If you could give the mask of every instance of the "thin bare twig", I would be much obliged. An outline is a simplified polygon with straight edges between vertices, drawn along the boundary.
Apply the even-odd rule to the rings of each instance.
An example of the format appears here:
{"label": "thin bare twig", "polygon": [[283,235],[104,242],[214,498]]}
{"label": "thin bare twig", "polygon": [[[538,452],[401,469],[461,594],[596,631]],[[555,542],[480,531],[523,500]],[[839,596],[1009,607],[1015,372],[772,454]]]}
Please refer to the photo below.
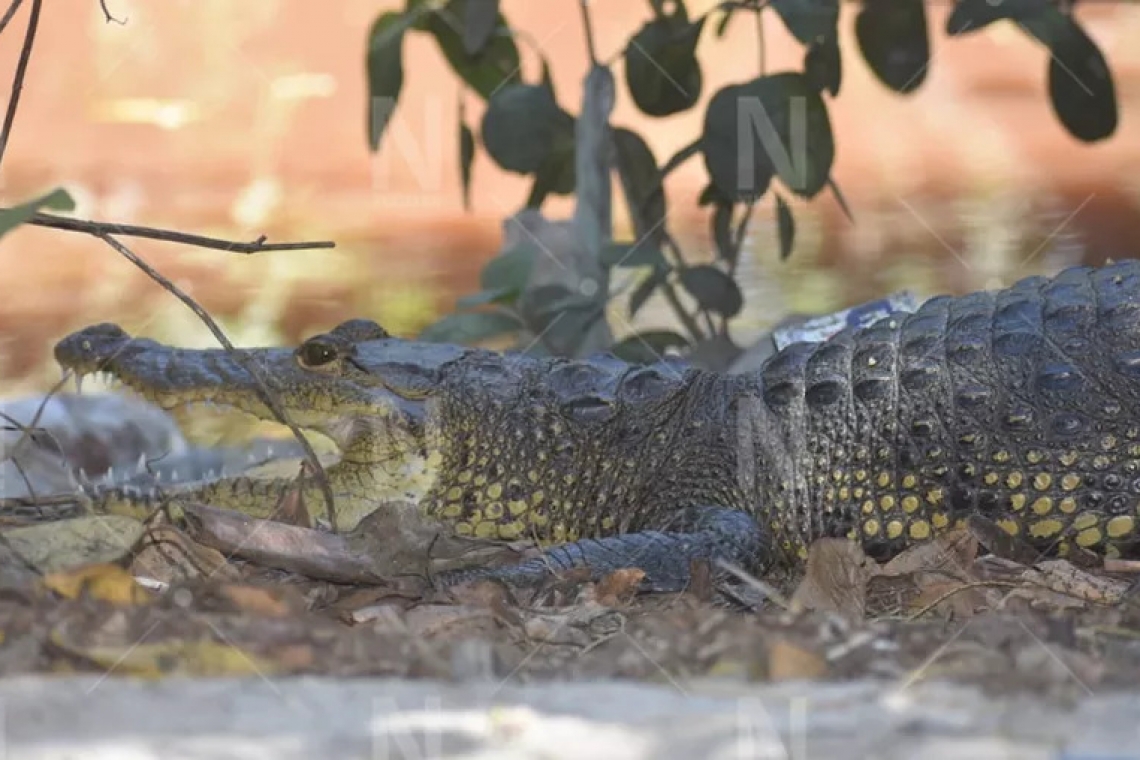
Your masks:
{"label": "thin bare twig", "polygon": [[104,235],[115,235],[142,238],[191,245],[202,248],[245,254],[251,254],[270,251],[324,249],[336,247],[334,241],[309,241],[303,242],[269,243],[264,235],[251,242],[239,242],[143,226],[69,218],[45,213],[35,213],[26,224],[47,228],[78,232],[100,237]]}
{"label": "thin bare twig", "polygon": [[99,0],[101,8],[105,17],[106,22],[109,23],[113,22],[121,25],[125,25],[125,19],[121,20],[116,18],[110,13],[105,0]]}
{"label": "thin bare twig", "polygon": [[765,76],[767,72],[766,59],[766,42],[764,24],[764,15],[761,13],[756,13],[755,18],[757,30],[758,63],[759,73],[761,76]]}
{"label": "thin bare twig", "polygon": [[5,30],[8,24],[14,16],[16,12],[22,4],[24,0],[14,0],[1,18],[0,16],[0,35]]}
{"label": "thin bare twig", "polygon": [[4,154],[8,143],[23,85],[25,75],[39,22],[39,17],[42,5],[42,0],[33,0],[31,12],[13,83],[11,94],[3,125],[0,129],[0,163],[2,163]]}
{"label": "thin bare twig", "polygon": [[583,22],[583,28],[587,46],[587,49],[591,66],[597,66],[598,62],[589,8],[589,0],[580,0],[580,6]]}
{"label": "thin bare twig", "polygon": [[43,432],[55,445],[62,455],[63,448],[55,437],[49,431],[39,428],[39,422],[51,398],[62,389],[66,381],[66,377],[58,381],[48,392],[38,406],[29,424],[24,425],[10,415],[0,412],[0,417],[10,423],[13,427],[21,432],[21,436],[12,447],[0,457],[0,464],[7,460],[11,459],[27,490],[30,497],[34,500],[36,496],[35,489],[17,456],[27,441],[33,440],[34,435],[38,432]]}
{"label": "thin bare twig", "polygon": [[258,395],[274,415],[278,422],[288,427],[299,443],[314,470],[328,508],[330,524],[333,531],[337,533],[337,524],[333,494],[324,468],[311,445],[298,428],[288,417],[269,389],[264,379],[253,363],[237,351],[221,329],[208,313],[187,294],[153,268],[108,232],[93,233],[142,270],[157,283],[180,300],[198,316],[233,359],[253,376]]}

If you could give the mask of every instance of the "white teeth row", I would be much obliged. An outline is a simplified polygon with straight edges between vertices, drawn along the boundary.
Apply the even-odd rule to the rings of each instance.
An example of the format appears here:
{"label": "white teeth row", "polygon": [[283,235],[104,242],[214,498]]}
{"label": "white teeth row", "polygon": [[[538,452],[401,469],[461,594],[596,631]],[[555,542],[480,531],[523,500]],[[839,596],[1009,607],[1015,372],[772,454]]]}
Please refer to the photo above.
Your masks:
{"label": "white teeth row", "polygon": [[[178,484],[182,482],[178,469],[172,469],[167,476],[161,471],[151,472],[148,467],[149,462],[145,453],[140,456],[134,469],[127,468],[124,480],[129,480],[140,475],[148,475],[158,482],[166,481],[172,484]],[[84,469],[80,468],[78,474],[81,481],[95,485],[113,485],[116,480],[116,470],[110,466],[103,475],[96,481],[91,481]],[[267,445],[264,456],[258,456],[252,453],[247,454],[246,461],[248,465],[258,464],[272,457],[273,453],[273,447]],[[228,474],[225,470],[210,470],[203,472],[196,480],[208,481],[222,478]],[[124,471],[120,468],[119,473],[120,478],[124,475]]]}
{"label": "white teeth row", "polygon": [[[74,378],[76,393],[81,395],[82,391],[82,385],[87,377],[94,377],[96,382],[101,385],[109,387],[117,387],[122,385],[122,382],[111,373],[107,371],[97,371],[99,372],[81,373],[75,372]],[[66,378],[68,370],[64,370],[62,375]]]}

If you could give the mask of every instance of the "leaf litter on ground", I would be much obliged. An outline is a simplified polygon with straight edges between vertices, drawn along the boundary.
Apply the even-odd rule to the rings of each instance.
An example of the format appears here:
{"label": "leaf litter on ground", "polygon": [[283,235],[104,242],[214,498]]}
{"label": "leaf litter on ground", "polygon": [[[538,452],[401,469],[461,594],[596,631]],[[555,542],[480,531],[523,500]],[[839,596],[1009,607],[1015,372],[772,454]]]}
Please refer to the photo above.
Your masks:
{"label": "leaf litter on ground", "polygon": [[[1094,686],[1126,685],[1140,666],[1140,614],[1133,589],[1137,566],[1115,559],[1092,566],[1084,555],[1045,560],[986,521],[975,520],[880,564],[848,540],[822,539],[811,546],[802,578],[753,580],[751,596],[706,563],[695,563],[691,588],[676,594],[642,595],[643,572],[629,567],[597,579],[573,570],[533,589],[513,589],[487,580],[444,590],[432,587],[433,573],[462,564],[502,564],[535,555],[526,541],[507,544],[453,538],[424,542],[429,526],[407,507],[386,506],[345,536],[317,529],[296,493],[283,498],[274,520],[260,520],[205,504],[179,503],[147,520],[61,511],[0,521],[0,630],[0,675],[31,672],[93,672],[140,676],[289,674],[512,677],[782,680],[871,676],[894,679],[955,678],[997,689],[1057,693]],[[430,556],[402,547],[432,543]]]}

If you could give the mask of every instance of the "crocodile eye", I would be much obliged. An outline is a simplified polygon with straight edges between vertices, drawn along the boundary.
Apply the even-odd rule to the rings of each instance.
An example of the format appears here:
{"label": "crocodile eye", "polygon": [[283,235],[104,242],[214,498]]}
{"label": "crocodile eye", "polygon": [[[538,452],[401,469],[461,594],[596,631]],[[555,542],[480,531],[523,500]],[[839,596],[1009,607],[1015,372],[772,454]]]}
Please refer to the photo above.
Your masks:
{"label": "crocodile eye", "polygon": [[302,366],[312,368],[323,366],[333,362],[338,356],[338,352],[334,346],[316,339],[311,339],[300,346],[297,351],[297,358]]}

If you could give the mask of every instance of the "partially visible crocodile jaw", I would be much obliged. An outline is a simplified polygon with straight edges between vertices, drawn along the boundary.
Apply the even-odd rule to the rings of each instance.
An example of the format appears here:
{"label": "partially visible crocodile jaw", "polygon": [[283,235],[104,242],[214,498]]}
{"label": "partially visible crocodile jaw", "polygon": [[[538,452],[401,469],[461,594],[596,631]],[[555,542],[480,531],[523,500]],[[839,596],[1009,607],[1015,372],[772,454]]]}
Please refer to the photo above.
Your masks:
{"label": "partially visible crocodile jaw", "polygon": [[[169,348],[151,340],[132,338],[116,325],[96,325],[62,340],[55,349],[58,363],[79,377],[99,372],[166,410],[201,403],[234,408],[268,421],[276,418],[264,399],[268,391],[291,422],[302,429],[315,430],[333,441],[340,450],[339,460],[325,469],[335,501],[337,528],[350,530],[380,505],[392,501],[417,506],[433,484],[441,455],[429,445],[433,438],[425,400],[404,398],[375,383],[366,373],[337,375],[299,368],[295,352],[288,349],[224,350],[195,351]],[[249,472],[161,490],[111,488],[99,490],[94,497],[108,511],[135,514],[144,512],[161,497],[173,496],[237,510],[255,517],[270,517],[285,492],[298,488],[312,516],[328,521],[327,506],[320,484],[312,474],[297,477],[298,467],[292,476],[265,477]]]}

